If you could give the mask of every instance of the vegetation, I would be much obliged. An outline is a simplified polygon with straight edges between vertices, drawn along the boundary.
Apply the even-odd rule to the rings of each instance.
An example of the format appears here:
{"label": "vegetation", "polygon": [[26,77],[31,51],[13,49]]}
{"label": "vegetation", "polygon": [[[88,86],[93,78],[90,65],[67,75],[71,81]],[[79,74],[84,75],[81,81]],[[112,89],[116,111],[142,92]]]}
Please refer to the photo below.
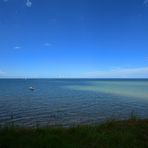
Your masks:
{"label": "vegetation", "polygon": [[99,125],[95,125],[87,126],[86,125],[68,128],[36,128],[32,129],[18,128],[13,127],[9,128],[2,128],[0,131],[0,148],[144,148],[148,147],[148,120],[138,120],[134,118],[129,119],[131,120],[121,121],[116,121],[114,120],[108,121]]}

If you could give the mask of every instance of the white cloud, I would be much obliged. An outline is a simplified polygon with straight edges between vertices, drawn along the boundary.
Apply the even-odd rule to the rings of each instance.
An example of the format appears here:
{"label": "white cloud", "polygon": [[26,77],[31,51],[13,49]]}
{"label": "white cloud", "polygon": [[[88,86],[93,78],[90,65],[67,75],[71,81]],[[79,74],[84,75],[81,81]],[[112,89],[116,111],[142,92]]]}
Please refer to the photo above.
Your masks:
{"label": "white cloud", "polygon": [[108,70],[104,71],[100,71],[92,72],[85,74],[85,77],[90,77],[94,78],[92,77],[96,78],[94,77],[99,78],[148,78],[148,67],[143,67],[139,68],[123,68],[113,69],[106,71]]}
{"label": "white cloud", "polygon": [[26,6],[29,7],[33,6],[32,5],[32,2],[29,0],[26,1]]}
{"label": "white cloud", "polygon": [[48,47],[52,45],[51,43],[43,43],[45,44],[43,45]]}
{"label": "white cloud", "polygon": [[148,0],[145,0],[144,3],[144,4],[148,4]]}
{"label": "white cloud", "polygon": [[19,46],[16,46],[13,48],[17,50],[20,49],[22,48]]}

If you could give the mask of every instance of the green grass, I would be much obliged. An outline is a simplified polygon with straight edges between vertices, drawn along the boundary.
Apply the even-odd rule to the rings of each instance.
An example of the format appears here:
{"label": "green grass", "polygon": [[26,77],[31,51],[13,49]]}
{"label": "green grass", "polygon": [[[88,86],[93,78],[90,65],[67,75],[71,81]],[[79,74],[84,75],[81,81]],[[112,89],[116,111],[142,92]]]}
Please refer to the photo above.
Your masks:
{"label": "green grass", "polygon": [[81,126],[70,128],[38,128],[34,129],[16,128],[15,127],[2,129],[0,131],[0,148],[144,148],[148,147],[148,120],[139,120],[129,119],[131,120],[123,121],[118,121],[112,120],[105,123],[99,124],[100,125]]}

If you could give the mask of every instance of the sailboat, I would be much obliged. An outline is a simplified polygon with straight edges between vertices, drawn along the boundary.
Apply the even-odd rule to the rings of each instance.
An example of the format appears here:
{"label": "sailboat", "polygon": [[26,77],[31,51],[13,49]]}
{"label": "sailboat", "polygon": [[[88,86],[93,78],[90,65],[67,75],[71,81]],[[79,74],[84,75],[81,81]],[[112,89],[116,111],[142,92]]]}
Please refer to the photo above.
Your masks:
{"label": "sailboat", "polygon": [[29,86],[29,90],[34,91],[35,89],[36,88],[30,87]]}

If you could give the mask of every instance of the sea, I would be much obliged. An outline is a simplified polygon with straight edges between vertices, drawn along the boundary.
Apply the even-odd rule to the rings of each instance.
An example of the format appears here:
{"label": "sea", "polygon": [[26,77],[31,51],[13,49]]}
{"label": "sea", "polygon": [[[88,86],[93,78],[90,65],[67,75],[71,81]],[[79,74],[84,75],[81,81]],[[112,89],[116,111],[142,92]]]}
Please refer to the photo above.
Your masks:
{"label": "sea", "polygon": [[[148,118],[148,79],[0,79],[0,126],[7,126],[12,125],[29,127],[44,126],[63,126],[67,127],[72,126],[86,124],[96,124],[107,120],[114,119],[120,120],[127,119],[134,116],[134,117],[143,119]],[[29,89],[30,87],[35,89]]]}

